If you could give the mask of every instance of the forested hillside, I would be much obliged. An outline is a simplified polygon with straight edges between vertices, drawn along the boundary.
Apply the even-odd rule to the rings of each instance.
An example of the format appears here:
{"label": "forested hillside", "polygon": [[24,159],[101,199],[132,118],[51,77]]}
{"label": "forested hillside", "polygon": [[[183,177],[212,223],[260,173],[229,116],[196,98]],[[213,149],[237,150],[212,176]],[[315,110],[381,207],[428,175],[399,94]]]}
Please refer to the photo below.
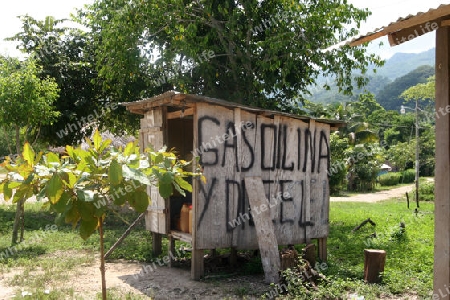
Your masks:
{"label": "forested hillside", "polygon": [[[316,82],[317,84],[309,89],[311,96],[306,96],[311,102],[327,104],[327,103],[340,102],[355,101],[360,93],[369,92],[377,95],[377,99],[386,109],[397,109],[398,104],[397,97],[405,88],[408,83],[414,85],[420,82],[424,82],[423,75],[432,69],[435,62],[435,48],[421,53],[397,53],[385,62],[383,67],[376,68],[376,72],[368,71],[369,83],[362,89],[356,89],[353,96],[342,95],[333,83],[335,78],[329,78],[319,77]],[[410,75],[394,84],[394,81],[410,73]],[[415,70],[422,66],[428,66],[429,69]],[[394,103],[390,106],[388,102],[395,98]],[[323,88],[327,83],[331,87],[328,89]],[[383,98],[388,97],[385,99],[379,98],[378,95]],[[420,73],[424,71],[424,74]]]}
{"label": "forested hillside", "polygon": [[433,75],[435,71],[433,67],[428,65],[424,65],[417,68],[405,75],[396,79],[392,82],[385,86],[380,92],[376,94],[376,98],[379,103],[387,110],[398,110],[405,100],[399,97],[402,92],[410,87],[415,85],[419,83],[425,83],[427,78]]}

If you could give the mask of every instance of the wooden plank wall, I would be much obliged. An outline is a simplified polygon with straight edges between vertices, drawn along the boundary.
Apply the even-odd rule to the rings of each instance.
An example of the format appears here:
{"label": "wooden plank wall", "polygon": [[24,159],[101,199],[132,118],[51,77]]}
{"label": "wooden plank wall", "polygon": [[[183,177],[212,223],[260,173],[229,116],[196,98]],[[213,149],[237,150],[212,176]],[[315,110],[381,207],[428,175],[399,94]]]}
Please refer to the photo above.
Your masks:
{"label": "wooden plank wall", "polygon": [[238,108],[233,109],[197,102],[197,121],[198,135],[196,148],[194,153],[201,158],[207,180],[206,184],[200,183],[197,198],[197,216],[195,220],[196,232],[196,248],[201,249],[209,249],[225,247],[235,247],[239,249],[258,249],[255,227],[249,211],[249,202],[245,190],[245,176],[260,176],[263,180],[266,196],[270,203],[270,213],[279,245],[297,244],[313,238],[322,238],[328,235],[329,192],[327,173],[329,158],[329,139],[330,129],[329,125],[312,121],[308,123],[303,121],[282,116],[271,117],[253,114]]}
{"label": "wooden plank wall", "polygon": [[[165,109],[163,108],[157,108],[146,113],[143,119],[141,119],[140,140],[141,151],[148,147],[153,147],[156,151],[163,147],[166,139],[165,134],[165,115],[164,117]],[[146,220],[146,229],[156,233],[166,234],[168,232],[169,224],[168,225],[169,220],[166,216],[165,210],[167,206],[166,200],[160,196],[157,187],[148,187],[148,193],[151,199],[151,202],[148,208],[145,220]]]}

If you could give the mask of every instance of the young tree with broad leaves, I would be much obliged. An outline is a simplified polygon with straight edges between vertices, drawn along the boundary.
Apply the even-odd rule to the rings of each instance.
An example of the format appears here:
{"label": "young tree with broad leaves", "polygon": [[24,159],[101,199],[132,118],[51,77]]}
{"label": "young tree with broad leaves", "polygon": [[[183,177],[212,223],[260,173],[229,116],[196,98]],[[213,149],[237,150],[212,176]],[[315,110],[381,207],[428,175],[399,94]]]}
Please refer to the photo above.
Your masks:
{"label": "young tree with broad leaves", "polygon": [[23,132],[24,139],[33,141],[37,139],[42,126],[52,124],[56,121],[60,114],[55,108],[54,104],[59,94],[59,89],[57,84],[53,78],[46,76],[39,79],[39,74],[41,70],[32,59],[21,62],[18,59],[5,57],[0,57],[0,123],[3,129],[12,129],[15,133],[15,153],[20,154],[22,149],[20,136]]}
{"label": "young tree with broad leaves", "polygon": [[[58,97],[59,89],[54,79],[47,76],[41,79],[38,76],[40,69],[31,58],[21,63],[18,59],[10,58],[0,57],[0,125],[5,132],[12,130],[15,132],[15,150],[17,155],[21,155],[21,134],[25,141],[36,141],[39,135],[42,126],[51,124],[57,120],[59,112],[55,110],[54,103]],[[23,240],[24,199],[17,202],[16,214],[14,223],[12,241],[13,244]],[[21,232],[19,239],[19,228]]]}
{"label": "young tree with broad leaves", "polygon": [[[129,143],[124,149],[115,149],[111,147],[112,140],[103,140],[100,134],[97,130],[91,139],[86,139],[88,149],[77,148],[66,146],[67,156],[61,158],[55,153],[35,153],[29,144],[25,144],[23,154],[20,160],[12,163],[9,159],[1,165],[8,170],[7,176],[0,184],[0,190],[4,193],[6,201],[12,198],[14,202],[24,201],[33,194],[42,200],[47,199],[50,209],[57,213],[57,220],[71,224],[78,229],[81,237],[87,239],[98,230],[100,242],[100,267],[102,278],[102,299],[106,299],[106,286],[104,248],[104,222],[112,205],[121,206],[127,203],[138,212],[146,211],[150,200],[146,190],[148,186],[157,186],[161,196],[165,198],[170,197],[175,188],[180,194],[185,195],[185,190],[192,192],[192,187],[185,179],[189,176],[194,176],[200,174],[183,170],[192,162],[178,160],[175,154],[164,149],[157,151],[147,149],[143,154],[135,143]],[[12,196],[12,189],[16,189],[16,193]]]}

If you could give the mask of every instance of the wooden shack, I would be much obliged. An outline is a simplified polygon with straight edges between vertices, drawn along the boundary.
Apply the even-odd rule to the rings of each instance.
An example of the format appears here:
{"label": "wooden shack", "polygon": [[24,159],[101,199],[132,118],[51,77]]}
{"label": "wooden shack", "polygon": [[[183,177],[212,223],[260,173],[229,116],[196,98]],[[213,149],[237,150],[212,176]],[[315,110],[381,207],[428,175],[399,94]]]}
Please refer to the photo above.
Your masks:
{"label": "wooden shack", "polygon": [[[149,190],[151,201],[146,217],[146,226],[153,234],[153,248],[156,253],[161,253],[161,236],[169,237],[169,252],[174,249],[174,240],[178,239],[192,244],[192,279],[198,279],[204,275],[203,254],[205,249],[229,248],[236,249],[260,249],[264,263],[271,250],[278,252],[277,245],[290,245],[308,242],[312,239],[319,239],[319,256],[326,260],[326,240],[329,230],[329,197],[328,174],[330,159],[329,139],[331,130],[343,123],[337,121],[323,120],[261,109],[197,95],[183,94],[171,91],[151,98],[124,104],[130,112],[142,115],[140,133],[140,144],[143,149],[151,144],[156,150],[164,145],[177,150],[179,156],[184,159],[199,155],[206,183],[193,179],[193,193],[184,199],[179,194],[164,200],[159,195],[156,187]],[[180,232],[177,222],[182,203],[192,204],[192,227],[189,232]],[[259,199],[263,190],[266,199]]]}

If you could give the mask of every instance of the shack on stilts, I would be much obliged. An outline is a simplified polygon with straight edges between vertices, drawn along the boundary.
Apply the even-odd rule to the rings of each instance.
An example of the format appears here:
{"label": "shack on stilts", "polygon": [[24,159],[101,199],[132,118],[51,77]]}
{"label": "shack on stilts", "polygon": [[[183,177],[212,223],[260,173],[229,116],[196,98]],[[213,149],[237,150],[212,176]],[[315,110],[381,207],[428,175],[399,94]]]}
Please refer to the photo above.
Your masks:
{"label": "shack on stilts", "polygon": [[[193,192],[186,198],[176,194],[166,199],[160,197],[157,187],[148,189],[151,201],[146,214],[146,228],[153,234],[153,251],[160,255],[162,235],[169,238],[169,258],[174,252],[175,239],[185,241],[192,244],[191,278],[198,281],[204,274],[204,250],[222,248],[260,250],[267,282],[277,282],[280,263],[278,246],[308,243],[313,239],[318,239],[319,259],[326,260],[326,240],[329,230],[329,194],[328,175],[330,164],[330,131],[342,125],[342,122],[318,119],[261,109],[197,95],[184,94],[171,91],[154,97],[124,104],[130,112],[142,115],[139,140],[142,149],[152,145],[156,150],[165,145],[176,150],[182,160],[198,156],[207,182],[193,179]],[[180,213],[186,215],[186,205],[191,208],[189,212],[192,219],[187,228],[179,217]]]}

